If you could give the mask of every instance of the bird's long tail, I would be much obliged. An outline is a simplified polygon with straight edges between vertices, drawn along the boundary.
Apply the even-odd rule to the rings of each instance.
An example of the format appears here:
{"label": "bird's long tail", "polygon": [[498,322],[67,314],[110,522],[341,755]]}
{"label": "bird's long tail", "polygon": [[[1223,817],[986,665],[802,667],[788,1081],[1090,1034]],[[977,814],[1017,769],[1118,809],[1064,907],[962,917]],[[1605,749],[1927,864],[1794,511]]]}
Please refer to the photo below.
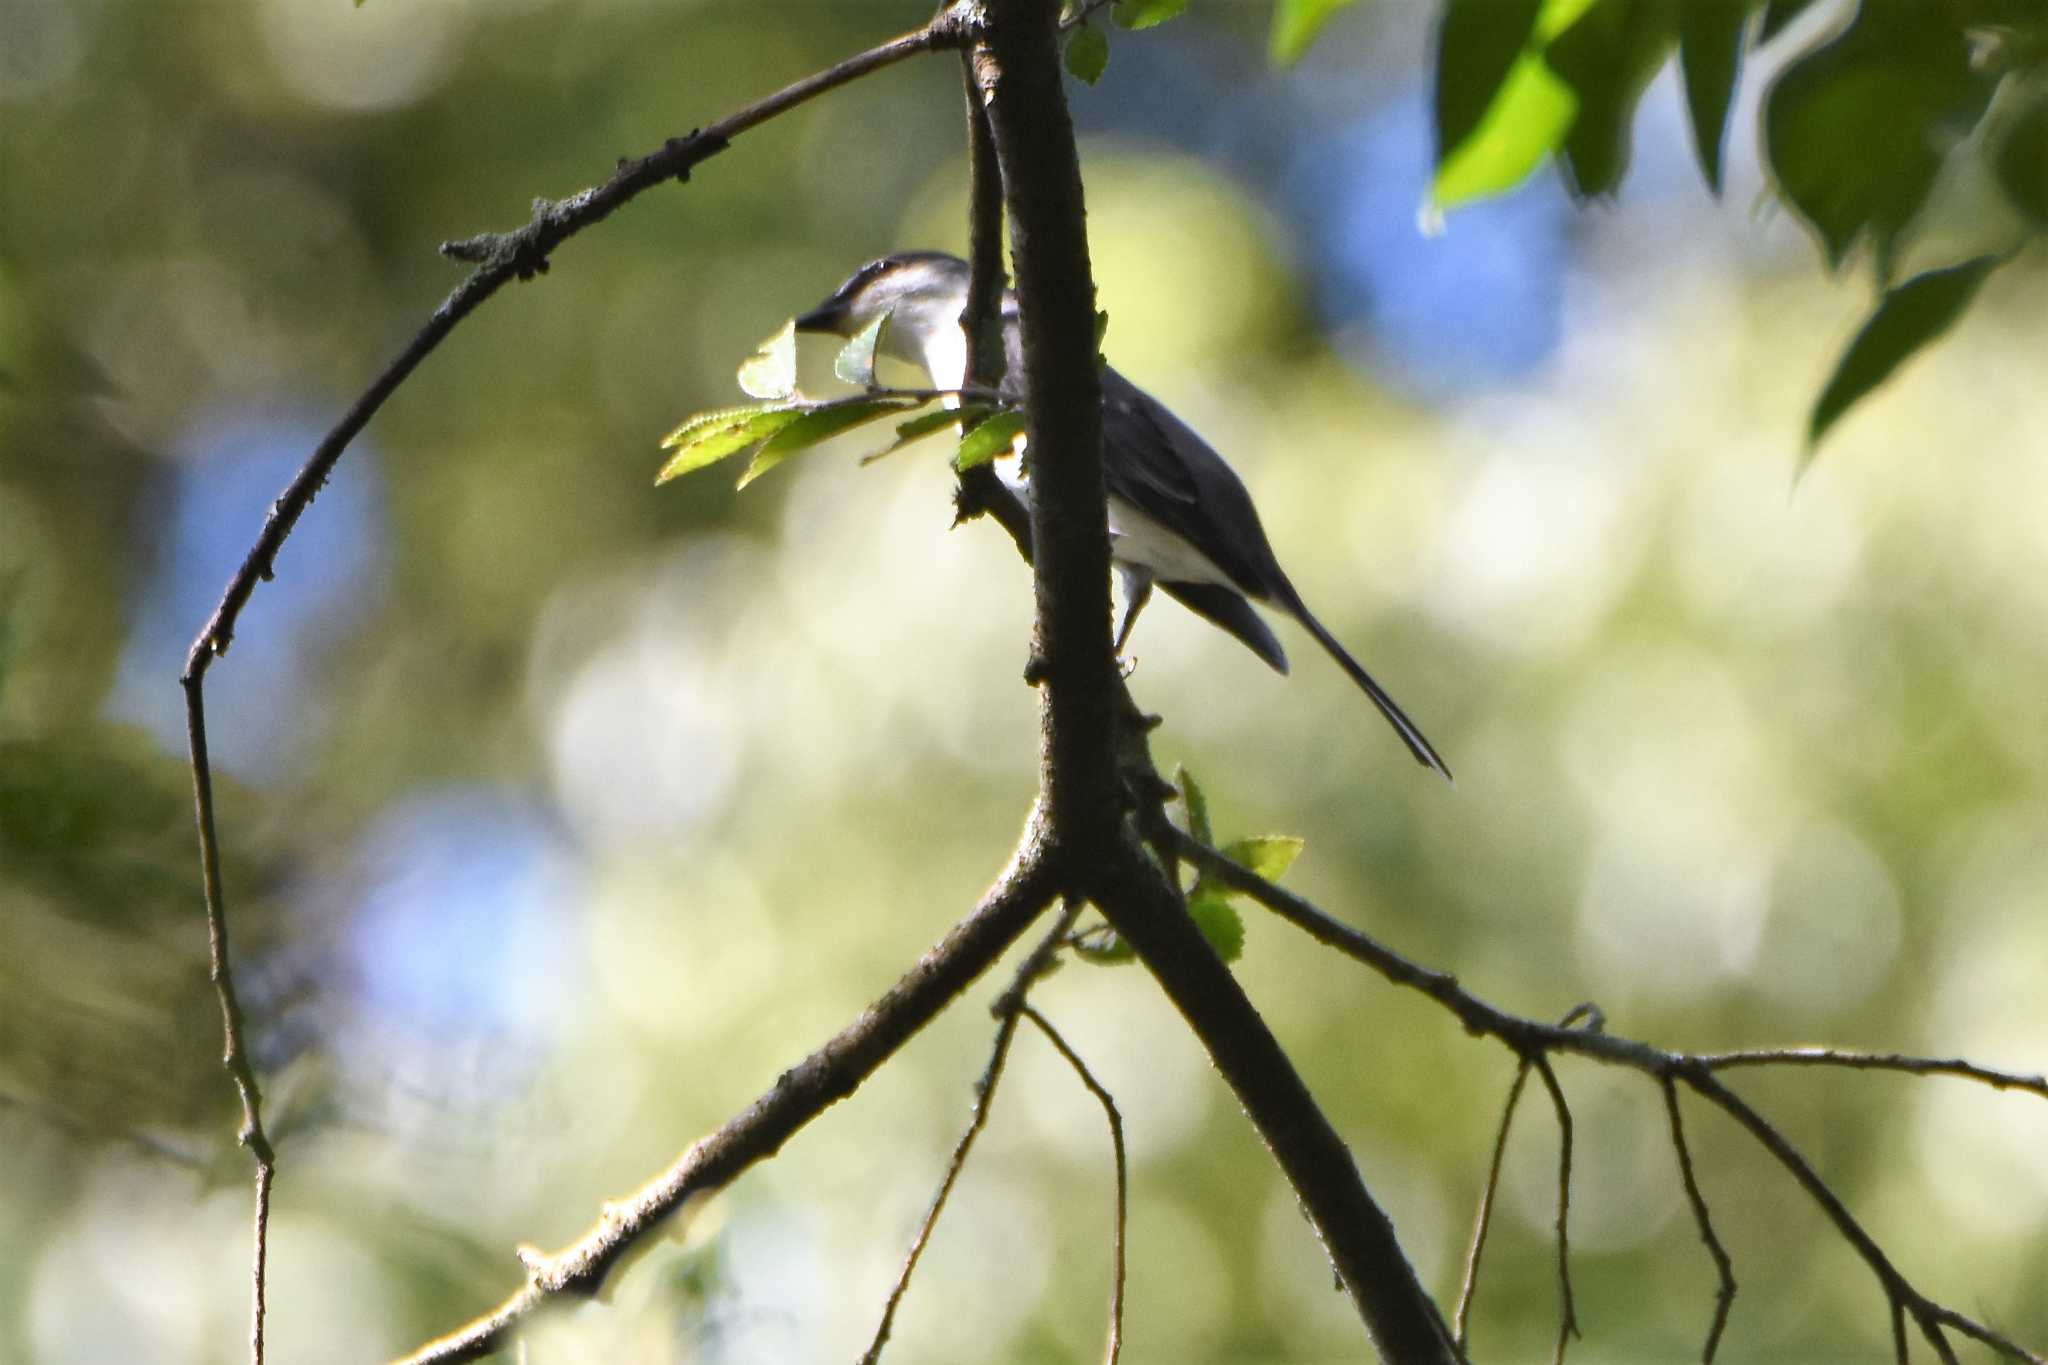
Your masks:
{"label": "bird's long tail", "polygon": [[1282,603],[1375,704],[1402,739],[1418,762],[1438,772],[1448,781],[1452,780],[1451,772],[1429,741],[1395,701],[1293,594],[1289,594],[1293,600]]}

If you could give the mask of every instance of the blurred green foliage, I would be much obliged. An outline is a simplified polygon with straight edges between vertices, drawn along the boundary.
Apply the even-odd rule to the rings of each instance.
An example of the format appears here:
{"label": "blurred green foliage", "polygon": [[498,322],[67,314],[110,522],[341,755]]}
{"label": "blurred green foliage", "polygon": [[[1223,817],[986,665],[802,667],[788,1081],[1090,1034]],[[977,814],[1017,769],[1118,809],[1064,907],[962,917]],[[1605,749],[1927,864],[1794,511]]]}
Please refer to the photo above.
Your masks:
{"label": "blurred green foliage", "polygon": [[[1200,427],[1247,477],[1290,574],[1454,758],[1459,787],[1423,781],[1338,673],[1305,656],[1284,680],[1190,616],[1155,605],[1136,634],[1134,690],[1164,717],[1158,752],[1204,774],[1219,830],[1289,830],[1307,840],[1290,885],[1507,1005],[1547,1016],[1593,997],[1620,1031],[1696,1048],[1822,1039],[2039,1069],[2048,1050],[2048,737],[2038,699],[2048,660],[2041,269],[2023,253],[1915,370],[1841,419],[1839,452],[1789,493],[1802,421],[1860,308],[1827,286],[1791,222],[1751,220],[1756,174],[1739,84],[1719,202],[1644,169],[1683,137],[1677,92],[1651,82],[1613,207],[1573,223],[1566,341],[1538,372],[1436,411],[1382,388],[1360,344],[1321,328],[1298,226],[1233,175],[1225,131],[1255,102],[1302,98],[1304,140],[1427,59],[1434,15],[1420,5],[1338,11],[1285,77],[1265,71],[1268,14],[1213,7],[1117,44],[1101,86],[1080,88],[1094,254],[1117,364]],[[857,432],[738,499],[718,479],[649,488],[675,415],[732,401],[732,363],[765,330],[881,250],[961,244],[958,68],[941,60],[898,69],[768,128],[562,250],[550,275],[493,302],[420,371],[337,473],[377,509],[380,571],[306,647],[311,668],[269,767],[221,773],[235,943],[282,1146],[271,1296],[280,1358],[363,1360],[442,1331],[515,1285],[517,1242],[561,1243],[858,1011],[970,904],[1013,841],[1035,770],[1026,577],[1002,537],[951,520],[941,442],[863,471]],[[237,1360],[244,1329],[248,1201],[206,962],[181,739],[113,705],[128,668],[175,704],[179,649],[133,659],[151,586],[182,577],[169,530],[210,451],[197,413],[225,406],[332,419],[457,278],[433,244],[495,227],[739,103],[925,17],[926,5],[666,6],[248,3],[12,6],[0,84],[0,946],[0,1359]],[[653,1361],[843,1358],[863,1340],[969,1101],[991,1026],[960,1008],[769,1166],[695,1212],[614,1294],[551,1325],[565,1355]],[[1231,1101],[1141,972],[1061,972],[1035,996],[1125,1105],[1135,1174],[1128,1361],[1354,1359],[1359,1333],[1293,1203]],[[1927,1290],[2048,1341],[2044,1106],[1937,1082],[1803,1075],[1743,1079]],[[1110,1187],[1099,1112],[1054,1057],[1026,1042],[899,1326],[892,1360],[1078,1359],[1098,1350]],[[1433,1288],[1449,1293],[1511,1058],[1255,915],[1237,969],[1355,1148]],[[1573,1238],[1588,1348],[1625,1360],[1692,1357],[1711,1287],[1647,1085],[1567,1064],[1582,1156]],[[1889,1337],[1869,1278],[1741,1134],[1696,1122],[1699,1173],[1742,1277],[1726,1358],[1795,1361],[1883,1354]],[[1521,1117],[1475,1330],[1487,1356],[1536,1355],[1551,1335],[1554,1135],[1538,1106]],[[504,876],[488,849],[429,886],[387,829],[448,792],[485,791],[535,811],[549,850]],[[1135,134],[1159,70],[1195,70],[1222,110],[1208,155]],[[286,609],[266,585],[214,677],[216,741],[238,730],[231,690]],[[526,899],[554,916],[550,951],[465,977]],[[2001,181],[2042,221],[2011,139]],[[334,569],[294,541],[281,581]],[[1494,64],[1555,83],[1519,44]],[[1310,161],[1324,191],[1351,168]]]}
{"label": "blurred green foliage", "polygon": [[[1774,191],[1813,228],[1830,269],[1867,244],[1882,296],[1863,334],[1885,337],[1881,363],[1861,341],[1844,353],[1807,421],[1810,447],[1856,402],[1966,307],[1972,290],[1954,295],[1955,268],[1981,260],[1978,277],[2041,236],[2040,185],[2048,169],[2040,128],[2048,93],[2048,11],[2020,0],[1974,0],[1936,6],[1911,0],[1863,0],[1826,8],[1831,22],[1786,58],[1764,97],[1764,151]],[[1745,47],[1768,44],[1807,10],[1805,3],[1761,5],[1760,0],[1446,0],[1437,46],[1435,207],[1444,210],[1515,187],[1553,153],[1575,196],[1610,196],[1622,183],[1639,99],[1675,48],[1683,70],[1693,142],[1706,183],[1719,193],[1725,125]],[[1899,316],[1933,294],[1952,302],[1938,326],[1899,326]],[[1934,256],[1913,266],[1920,290],[1892,289],[1901,262],[1917,245]],[[1973,219],[1963,247],[1943,235],[1959,212]],[[1987,178],[1998,187],[1956,210],[1967,185]]]}

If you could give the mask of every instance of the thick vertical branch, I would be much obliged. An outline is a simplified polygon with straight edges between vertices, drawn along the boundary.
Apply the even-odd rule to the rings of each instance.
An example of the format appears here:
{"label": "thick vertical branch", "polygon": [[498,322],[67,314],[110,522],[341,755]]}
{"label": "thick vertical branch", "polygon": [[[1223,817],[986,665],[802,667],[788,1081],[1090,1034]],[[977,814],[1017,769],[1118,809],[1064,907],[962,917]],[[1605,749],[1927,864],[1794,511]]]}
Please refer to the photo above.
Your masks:
{"label": "thick vertical branch", "polygon": [[1401,1365],[1449,1365],[1462,1359],[1446,1326],[1401,1248],[1391,1221],[1366,1187],[1347,1146],[1315,1102],[1292,1062],[1245,996],[1238,982],[1194,928],[1175,892],[1136,847],[1128,844],[1094,889],[1098,905],[1155,976],[1200,1039],[1250,1117],[1310,1217],[1345,1288],[1353,1300],[1383,1360]]}
{"label": "thick vertical branch", "polygon": [[1122,815],[1116,768],[1119,680],[1110,641],[1110,560],[1101,456],[1101,390],[1093,343],[1094,312],[1081,177],[1056,44],[1056,6],[1048,0],[993,0],[985,41],[972,54],[1001,170],[1022,308],[1036,615],[1031,676],[1046,686],[1042,715],[1041,786],[1055,840],[1072,844],[1064,852],[1084,864],[1109,853]]}
{"label": "thick vertical branch", "polygon": [[1448,1365],[1459,1358],[1445,1325],[1402,1254],[1390,1221],[1365,1188],[1350,1154],[1238,984],[1195,929],[1175,887],[1139,847],[1127,816],[1133,807],[1117,762],[1124,728],[1131,721],[1110,641],[1109,552],[1102,445],[1101,390],[1094,341],[1094,304],[1078,158],[1064,98],[1052,0],[988,0],[987,26],[972,55],[1003,179],[1020,295],[1036,598],[1033,674],[1044,687],[1041,791],[1066,889],[1092,898],[1158,979],[1240,1098],[1312,1218],[1383,1357],[1391,1361]]}

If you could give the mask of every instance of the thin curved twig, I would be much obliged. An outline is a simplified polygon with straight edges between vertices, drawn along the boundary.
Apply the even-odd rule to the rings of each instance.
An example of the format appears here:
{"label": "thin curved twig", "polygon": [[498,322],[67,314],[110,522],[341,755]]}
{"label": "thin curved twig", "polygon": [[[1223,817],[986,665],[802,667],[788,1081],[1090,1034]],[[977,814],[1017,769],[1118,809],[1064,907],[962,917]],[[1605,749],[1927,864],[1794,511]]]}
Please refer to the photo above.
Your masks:
{"label": "thin curved twig", "polygon": [[1698,1184],[1685,1133],[1676,1086],[1667,1075],[1659,1081],[1668,1116],[1672,1142],[1685,1192],[1700,1236],[1715,1266],[1718,1282],[1714,1312],[1702,1352],[1702,1365],[1711,1365],[1727,1323],[1737,1291],[1732,1260],[1715,1231],[1708,1206]]}
{"label": "thin curved twig", "polygon": [[1105,1355],[1106,1365],[1116,1365],[1120,1359],[1126,1276],[1126,1253],[1128,1210],[1128,1167],[1122,1120],[1115,1100],[1058,1031],[1037,1009],[1023,1003],[1019,1012],[1037,1027],[1103,1107],[1112,1144],[1115,1176],[1115,1212],[1112,1247],[1112,1284],[1109,1327]]}
{"label": "thin curved twig", "polygon": [[1530,1064],[1525,1060],[1519,1063],[1503,1107],[1466,1257],[1460,1291],[1454,1315],[1454,1341],[1461,1352],[1469,1348],[1469,1314],[1476,1295],[1479,1271],[1497,1197],[1511,1125],[1530,1072]]}
{"label": "thin curved twig", "polygon": [[1569,1105],[1547,1057],[1539,1051],[1527,1059],[1541,1078],[1553,1104],[1559,1126],[1560,1144],[1557,1209],[1555,1229],[1560,1297],[1560,1317],[1553,1358],[1556,1365],[1562,1365],[1569,1339],[1580,1335],[1571,1277],[1568,1230],[1574,1146],[1574,1125]]}
{"label": "thin curved twig", "polygon": [[967,1127],[956,1142],[944,1174],[920,1224],[885,1303],[883,1313],[869,1346],[860,1358],[860,1365],[876,1365],[891,1333],[898,1308],[975,1143],[987,1121],[1014,1039],[1026,992],[1048,968],[1078,914],[1079,905],[1070,905],[1045,937],[1021,963],[1011,983],[992,1008],[999,1021],[988,1062],[974,1087],[975,1100]]}
{"label": "thin curved twig", "polygon": [[685,181],[693,168],[729,145],[731,139],[813,98],[912,55],[960,44],[967,28],[950,6],[927,25],[828,67],[635,160],[623,160],[608,181],[558,201],[537,200],[530,223],[518,230],[442,244],[443,254],[477,267],[437,308],[394,359],[366,387],[272,504],[257,538],[188,651],[180,677],[185,705],[209,950],[209,971],[223,1019],[224,1065],[243,1109],[238,1139],[254,1159],[256,1224],[252,1255],[251,1360],[263,1363],[268,1210],[276,1162],[261,1119],[262,1094],[243,1037],[243,1019],[230,958],[204,705],[204,675],[231,645],[239,617],[259,582],[273,579],[278,553],[351,442],[395,391],[463,320],[507,282],[545,272],[554,248],[647,189],[670,180]]}

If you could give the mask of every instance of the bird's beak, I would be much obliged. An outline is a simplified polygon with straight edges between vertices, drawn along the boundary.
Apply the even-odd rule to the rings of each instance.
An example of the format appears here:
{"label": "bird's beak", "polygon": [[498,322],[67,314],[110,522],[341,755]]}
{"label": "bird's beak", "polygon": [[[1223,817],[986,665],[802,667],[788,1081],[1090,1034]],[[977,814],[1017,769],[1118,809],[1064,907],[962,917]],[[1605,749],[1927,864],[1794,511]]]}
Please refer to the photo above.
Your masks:
{"label": "bird's beak", "polygon": [[795,330],[800,333],[843,334],[845,315],[843,306],[837,299],[829,299],[817,307],[797,317],[794,321]]}

